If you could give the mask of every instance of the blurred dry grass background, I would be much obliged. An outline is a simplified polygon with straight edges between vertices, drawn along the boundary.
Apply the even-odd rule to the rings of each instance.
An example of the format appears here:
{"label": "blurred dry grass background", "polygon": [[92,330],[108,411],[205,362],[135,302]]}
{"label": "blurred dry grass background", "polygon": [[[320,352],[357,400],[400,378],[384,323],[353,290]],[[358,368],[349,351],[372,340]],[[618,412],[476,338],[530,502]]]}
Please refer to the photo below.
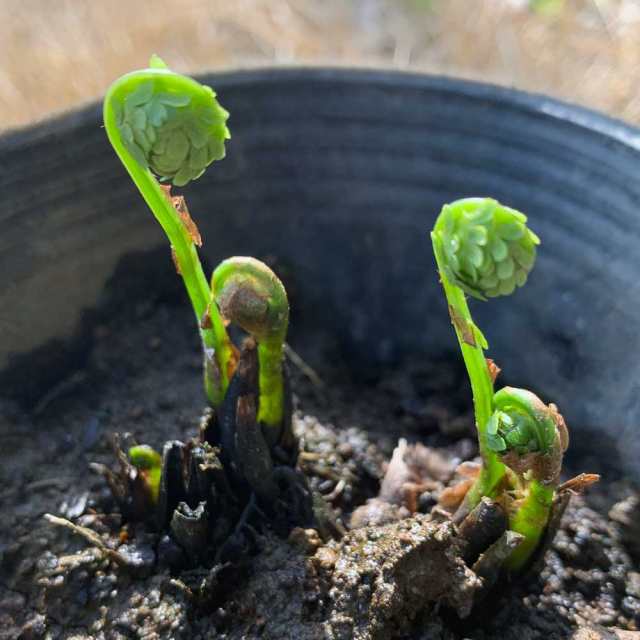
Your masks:
{"label": "blurred dry grass background", "polygon": [[158,0],[0,0],[0,129],[26,124],[56,112],[99,97],[114,78],[134,67],[144,66],[151,52],[158,52],[174,69],[189,72],[273,65],[321,64],[395,68],[451,74],[545,93],[612,113],[631,122],[640,123],[640,0]]}

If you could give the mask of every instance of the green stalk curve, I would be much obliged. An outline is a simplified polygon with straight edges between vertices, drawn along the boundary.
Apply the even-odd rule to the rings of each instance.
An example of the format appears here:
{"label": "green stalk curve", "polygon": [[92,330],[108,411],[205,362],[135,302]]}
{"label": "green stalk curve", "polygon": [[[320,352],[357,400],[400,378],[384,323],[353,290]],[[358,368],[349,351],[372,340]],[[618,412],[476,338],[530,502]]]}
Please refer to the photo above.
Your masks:
{"label": "green stalk curve", "polygon": [[441,253],[436,248],[437,239],[432,235],[437,265],[456,335],[471,384],[473,398],[475,419],[480,452],[483,462],[478,478],[467,494],[466,501],[470,508],[475,507],[483,496],[495,497],[496,490],[505,473],[505,467],[499,460],[497,454],[488,447],[486,426],[493,412],[493,403],[494,387],[482,346],[487,343],[473,322],[464,293],[460,288],[450,283],[444,274]]}
{"label": "green stalk curve", "polygon": [[[172,72],[155,56],[150,68],[126,74],[113,83],[106,94],[103,109],[104,124],[110,143],[168,238],[171,245],[197,320],[208,366],[205,366],[205,387],[210,402],[215,408],[222,403],[229,381],[228,363],[233,361],[233,348],[217,309],[210,308],[211,292],[193,240],[175,208],[160,187],[154,173],[180,187],[198,177],[209,163],[224,156],[224,142],[229,136],[225,123],[228,114],[219,106],[211,89],[190,78]],[[206,326],[200,326],[206,316],[210,319]]]}

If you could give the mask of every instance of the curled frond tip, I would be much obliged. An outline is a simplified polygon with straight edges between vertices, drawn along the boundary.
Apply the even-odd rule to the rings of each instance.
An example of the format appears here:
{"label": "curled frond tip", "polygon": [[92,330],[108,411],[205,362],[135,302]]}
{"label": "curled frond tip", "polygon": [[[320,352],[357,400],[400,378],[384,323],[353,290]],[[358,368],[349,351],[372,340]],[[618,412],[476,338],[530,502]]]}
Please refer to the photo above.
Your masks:
{"label": "curled frond tip", "polygon": [[286,291],[280,280],[270,268],[259,260],[248,257],[235,257],[223,261],[215,270],[212,279],[212,288],[215,301],[223,318],[236,324],[255,337],[258,341],[273,340],[284,342],[288,324],[289,309]]}
{"label": "curled frond tip", "polygon": [[554,404],[545,405],[539,397],[528,390],[506,387],[496,393],[494,397],[494,411],[487,426],[488,447],[499,454],[505,464],[520,474],[531,472],[536,479],[546,484],[557,482],[560,473],[563,454],[568,445],[568,433],[564,420]]}
{"label": "curled frond tip", "polygon": [[432,234],[434,245],[443,274],[450,282],[458,286],[471,296],[481,299],[511,294],[515,288],[524,285],[535,261],[536,247],[541,241],[526,225],[527,217],[520,212],[505,206],[490,198],[467,198],[445,205],[438,218]]}
{"label": "curled frond tip", "polygon": [[109,96],[116,115],[116,123],[125,147],[138,163],[151,169],[160,179],[170,181],[177,186],[183,186],[200,176],[209,164],[225,156],[225,142],[230,136],[226,123],[229,113],[217,102],[213,89],[192,79],[170,71],[159,57],[153,56],[148,69],[128,74],[115,82]]}

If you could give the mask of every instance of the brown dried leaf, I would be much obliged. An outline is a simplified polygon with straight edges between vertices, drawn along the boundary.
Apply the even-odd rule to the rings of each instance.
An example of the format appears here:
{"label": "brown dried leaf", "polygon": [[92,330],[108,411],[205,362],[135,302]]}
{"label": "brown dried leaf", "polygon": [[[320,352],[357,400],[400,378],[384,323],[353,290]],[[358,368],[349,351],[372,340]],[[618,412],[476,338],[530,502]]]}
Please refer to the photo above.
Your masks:
{"label": "brown dried leaf", "polygon": [[477,343],[474,335],[473,328],[457,311],[451,304],[448,307],[451,320],[461,337],[462,341],[466,344],[472,347],[476,347]]}
{"label": "brown dried leaf", "polygon": [[184,196],[172,196],[171,191],[171,185],[166,185],[160,184],[159,186],[167,200],[172,204],[195,245],[201,248],[202,244],[202,240],[197,226],[191,217]]}
{"label": "brown dried leaf", "polygon": [[160,188],[162,191],[165,197],[169,202],[173,204],[173,198],[171,194],[171,185],[166,184],[159,184]]}
{"label": "brown dried leaf", "polygon": [[587,488],[600,480],[600,475],[596,474],[582,473],[577,476],[565,482],[558,487],[558,492],[566,492],[566,491],[577,494],[582,493]]}
{"label": "brown dried leaf", "polygon": [[402,484],[402,504],[412,514],[418,512],[418,504],[420,495],[427,491],[433,491],[439,487],[438,483],[431,481],[426,481],[419,483],[409,482]]}
{"label": "brown dried leaf", "polygon": [[569,434],[567,425],[562,415],[560,414],[556,405],[551,402],[548,406],[550,414],[556,425],[562,449],[563,452],[567,450],[569,443]]}
{"label": "brown dried leaf", "polygon": [[206,310],[201,319],[200,328],[204,330],[211,329],[213,326],[210,313],[210,306],[208,306]]}
{"label": "brown dried leaf", "polygon": [[489,373],[493,383],[495,382],[502,369],[496,364],[494,360],[490,358],[486,358],[487,365],[489,370]]}
{"label": "brown dried leaf", "polygon": [[202,245],[202,239],[197,226],[191,217],[185,200],[183,196],[172,197],[173,205],[180,217],[182,222],[190,236],[194,244],[200,248]]}
{"label": "brown dried leaf", "polygon": [[530,472],[534,478],[546,484],[555,484],[559,478],[562,466],[562,453],[554,448],[550,453],[546,454],[539,452],[532,452],[522,455],[519,454],[515,451],[508,451],[500,456],[502,462],[517,474],[521,476],[528,472]]}
{"label": "brown dried leaf", "polygon": [[460,464],[456,469],[456,474],[462,477],[474,480],[479,476],[481,468],[481,464],[476,462],[470,461],[465,461]]}
{"label": "brown dried leaf", "polygon": [[475,480],[467,479],[455,485],[445,488],[440,495],[439,500],[439,505],[451,512],[455,511],[463,501],[467,493],[473,484]]}
{"label": "brown dried leaf", "polygon": [[172,260],[174,264],[174,266],[178,275],[182,275],[182,273],[179,264],[176,252],[173,246],[171,246],[171,252]]}

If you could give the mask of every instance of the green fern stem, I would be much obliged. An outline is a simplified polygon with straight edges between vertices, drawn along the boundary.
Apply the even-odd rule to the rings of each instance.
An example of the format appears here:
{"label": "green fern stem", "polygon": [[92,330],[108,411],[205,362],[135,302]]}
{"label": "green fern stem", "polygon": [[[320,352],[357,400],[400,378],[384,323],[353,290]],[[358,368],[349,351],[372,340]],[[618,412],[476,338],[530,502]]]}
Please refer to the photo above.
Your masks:
{"label": "green fern stem", "polygon": [[535,550],[538,546],[548,523],[555,494],[555,487],[547,485],[535,479],[528,484],[527,493],[518,509],[510,519],[509,524],[510,529],[524,536],[524,540],[512,553],[506,563],[506,568],[513,572],[518,572],[525,568]]}
{"label": "green fern stem", "polygon": [[[144,148],[156,131],[162,132],[171,128],[171,118],[185,118],[181,112],[193,102],[200,113],[204,108],[201,103],[214,100],[213,91],[192,79],[172,72],[156,58],[151,61],[155,67],[126,74],[113,83],[105,96],[103,113],[105,128],[110,142],[127,171],[168,238],[197,320],[206,357],[213,355],[216,367],[205,367],[205,386],[209,400],[215,408],[222,403],[229,381],[228,363],[233,360],[233,348],[217,309],[210,308],[211,292],[193,240],[175,208],[162,190],[150,167],[153,161],[159,176],[167,172],[162,165],[164,159],[158,154],[151,159],[144,154]],[[164,102],[155,104],[148,117],[150,121],[139,133],[143,140],[138,144],[138,130],[132,135],[130,126],[123,120],[123,112],[128,109],[134,119],[145,118],[140,108],[145,100],[151,100],[160,93]],[[196,171],[192,169],[168,176],[176,184],[182,185],[200,174],[205,169],[201,167]],[[224,156],[224,145],[221,153],[217,146],[212,154],[200,161],[201,165],[211,161],[213,155]],[[177,133],[172,139],[179,147],[181,140]],[[204,326],[200,326],[206,315],[210,319]],[[154,128],[151,121],[155,119],[160,126]],[[222,131],[222,138],[229,136]],[[218,145],[218,139],[210,144]],[[219,125],[214,123],[219,134]]]}
{"label": "green fern stem", "polygon": [[438,240],[432,233],[435,255],[441,282],[445,293],[455,331],[470,381],[473,397],[475,420],[478,436],[479,448],[483,463],[478,478],[467,494],[466,503],[472,508],[478,504],[483,496],[495,497],[496,490],[505,473],[505,467],[500,461],[496,453],[488,447],[486,426],[493,412],[493,402],[494,388],[482,345],[484,338],[473,322],[464,292],[448,280],[441,263],[442,254],[436,247]]}
{"label": "green fern stem", "polygon": [[260,396],[258,416],[258,421],[270,426],[280,425],[284,417],[284,387],[282,365],[284,358],[284,341],[275,340],[259,342],[258,347],[259,371],[259,390]]}

